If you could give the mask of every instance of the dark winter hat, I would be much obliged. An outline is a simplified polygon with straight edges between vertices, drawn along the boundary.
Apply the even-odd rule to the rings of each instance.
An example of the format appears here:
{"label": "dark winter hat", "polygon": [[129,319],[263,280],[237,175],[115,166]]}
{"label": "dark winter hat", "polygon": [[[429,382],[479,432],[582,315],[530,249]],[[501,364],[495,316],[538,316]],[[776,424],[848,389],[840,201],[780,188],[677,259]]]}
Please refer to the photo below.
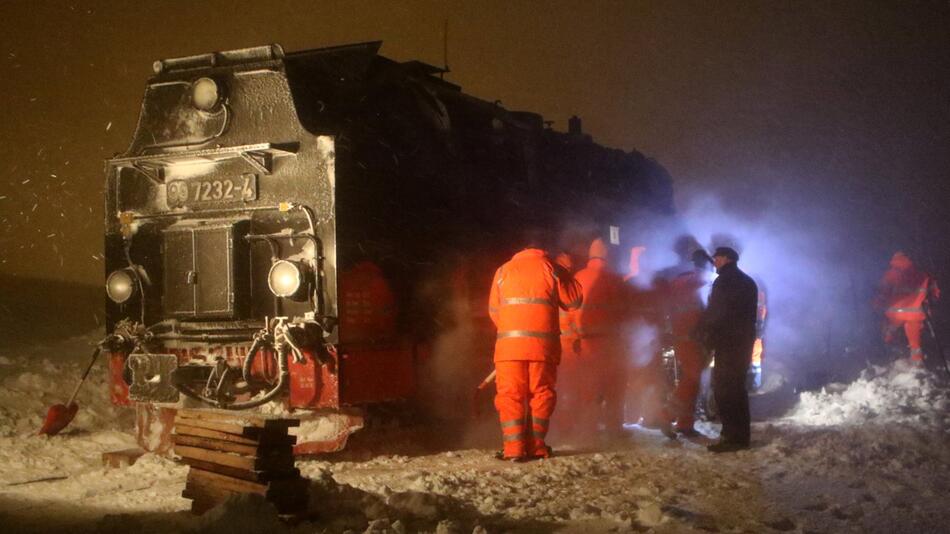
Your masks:
{"label": "dark winter hat", "polygon": [[732,261],[738,261],[739,257],[738,253],[733,249],[729,247],[718,247],[712,256],[717,257],[721,256],[726,258]]}

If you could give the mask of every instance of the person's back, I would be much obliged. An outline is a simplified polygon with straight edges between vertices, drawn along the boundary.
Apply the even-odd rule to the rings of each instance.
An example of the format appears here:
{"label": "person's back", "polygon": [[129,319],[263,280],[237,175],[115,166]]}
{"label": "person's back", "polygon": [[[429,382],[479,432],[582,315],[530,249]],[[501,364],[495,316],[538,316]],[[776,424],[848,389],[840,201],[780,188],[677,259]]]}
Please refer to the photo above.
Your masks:
{"label": "person's back", "polygon": [[556,402],[555,384],[560,351],[558,309],[573,310],[581,304],[580,288],[567,271],[549,260],[542,249],[528,248],[518,253],[496,271],[489,299],[489,313],[497,328],[494,359],[496,371],[496,405],[503,435],[504,448],[498,457],[508,460],[521,461],[534,457],[547,457],[551,452],[545,441]]}
{"label": "person's back", "polygon": [[578,307],[580,297],[579,292],[571,288],[567,295],[559,283],[559,279],[571,280],[570,274],[561,267],[551,262],[542,250],[529,248],[521,251],[497,270],[491,291],[489,311],[498,329],[494,361],[521,360],[559,362],[560,353],[558,308],[562,306],[568,308]]}
{"label": "person's back", "polygon": [[673,421],[676,431],[690,436],[697,435],[694,429],[695,417],[695,408],[700,386],[702,372],[707,362],[702,346],[694,340],[693,333],[701,321],[704,308],[699,291],[707,284],[706,269],[709,259],[705,250],[699,249],[692,253],[690,263],[663,270],[654,284],[664,297],[664,306],[669,322],[670,340],[679,369],[678,380],[664,410],[661,430],[669,437],[673,437]]}
{"label": "person's back", "polygon": [[581,286],[584,304],[575,314],[575,323],[578,328],[582,338],[606,337],[615,338],[620,336],[620,327],[626,315],[626,309],[629,305],[628,288],[621,275],[607,268],[605,261],[600,259],[589,260],[587,267],[575,273],[575,278]]}
{"label": "person's back", "polygon": [[[575,375],[566,379],[577,385],[569,393],[575,397],[572,407],[577,417],[578,438],[585,440],[592,438],[599,422],[603,422],[608,435],[617,435],[622,431],[623,417],[623,398],[627,377],[626,358],[623,343],[623,323],[626,318],[629,305],[627,294],[628,287],[622,276],[608,267],[607,260],[608,252],[606,244],[599,238],[591,244],[587,266],[576,273],[575,278],[582,288],[583,304],[573,315],[579,338],[578,364],[569,370]],[[600,408],[602,401],[604,407],[602,415]]]}
{"label": "person's back", "polygon": [[670,278],[661,279],[655,285],[664,297],[664,302],[670,322],[670,330],[674,340],[678,338],[688,338],[698,323],[705,307],[701,298],[700,291],[708,282],[704,272],[695,268],[681,272]]}

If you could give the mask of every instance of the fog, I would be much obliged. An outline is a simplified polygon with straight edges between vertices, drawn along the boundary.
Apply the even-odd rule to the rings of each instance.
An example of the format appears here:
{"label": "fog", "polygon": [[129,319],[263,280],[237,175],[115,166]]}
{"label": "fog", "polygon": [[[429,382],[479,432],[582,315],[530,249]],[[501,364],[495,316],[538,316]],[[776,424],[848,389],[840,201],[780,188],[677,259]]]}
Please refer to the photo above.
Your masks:
{"label": "fog", "polygon": [[730,246],[740,253],[739,267],[754,279],[766,295],[768,314],[765,331],[767,367],[779,368],[801,384],[839,379],[881,356],[877,319],[870,308],[877,282],[887,266],[889,253],[872,226],[857,224],[847,198],[837,198],[825,191],[807,195],[784,195],[776,191],[764,202],[737,202],[735,198],[694,187],[679,192],[677,216],[666,219],[654,220],[641,239],[648,249],[641,258],[642,280],[651,280],[656,272],[679,261],[673,244],[684,235],[691,236],[711,254],[717,246]]}

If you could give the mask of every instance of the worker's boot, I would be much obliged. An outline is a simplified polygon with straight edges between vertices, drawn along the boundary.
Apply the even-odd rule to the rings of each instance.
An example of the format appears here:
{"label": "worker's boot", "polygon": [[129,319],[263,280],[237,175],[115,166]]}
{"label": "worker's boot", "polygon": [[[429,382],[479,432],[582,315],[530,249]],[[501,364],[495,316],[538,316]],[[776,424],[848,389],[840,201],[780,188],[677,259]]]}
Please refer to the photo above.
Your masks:
{"label": "worker's boot", "polygon": [[529,459],[526,455],[516,456],[506,456],[504,450],[499,450],[494,454],[494,458],[498,460],[512,462],[516,463],[520,463],[528,461]]}

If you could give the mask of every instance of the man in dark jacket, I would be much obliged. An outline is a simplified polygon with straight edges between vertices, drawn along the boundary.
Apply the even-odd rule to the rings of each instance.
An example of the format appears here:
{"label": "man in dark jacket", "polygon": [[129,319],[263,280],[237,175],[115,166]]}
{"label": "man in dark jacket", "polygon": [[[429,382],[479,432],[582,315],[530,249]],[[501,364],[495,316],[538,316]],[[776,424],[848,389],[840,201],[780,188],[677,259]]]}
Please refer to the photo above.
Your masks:
{"label": "man in dark jacket", "polygon": [[755,282],[737,267],[738,254],[733,248],[721,247],[715,250],[713,258],[719,277],[714,281],[709,299],[700,327],[700,332],[707,348],[714,353],[713,391],[723,425],[720,442],[707,448],[713,452],[730,452],[748,448],[750,441],[750,418],[748,394],[745,387],[746,377],[750,365],[756,330],[758,290]]}

